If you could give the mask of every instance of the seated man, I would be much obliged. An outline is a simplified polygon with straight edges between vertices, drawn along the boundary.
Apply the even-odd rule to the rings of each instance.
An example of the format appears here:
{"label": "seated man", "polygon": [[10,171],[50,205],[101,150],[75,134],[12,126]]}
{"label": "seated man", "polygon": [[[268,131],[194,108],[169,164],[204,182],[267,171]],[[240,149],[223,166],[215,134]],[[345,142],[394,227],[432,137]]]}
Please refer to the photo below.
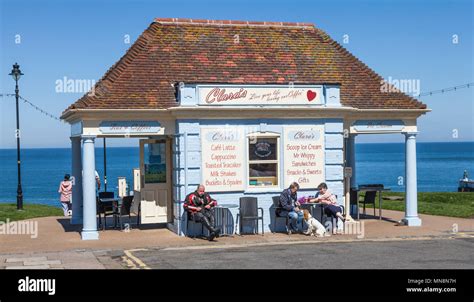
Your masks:
{"label": "seated man", "polygon": [[205,188],[204,185],[199,185],[195,191],[187,195],[185,200],[184,207],[188,211],[188,215],[192,215],[192,219],[196,222],[202,223],[209,231],[209,241],[212,241],[214,238],[219,236],[220,229],[215,227],[214,211],[211,209],[217,205],[217,201],[211,198],[209,194],[205,192]]}
{"label": "seated man", "polygon": [[[342,222],[345,222],[345,218],[342,214],[342,209],[337,203],[337,199],[335,195],[330,191],[325,183],[322,183],[317,186],[319,191],[317,197],[308,201],[311,202],[318,202],[323,204],[326,215],[335,219],[340,218]],[[333,234],[339,233],[342,231],[339,226],[336,230],[336,226],[333,226]]]}
{"label": "seated man", "polygon": [[288,215],[290,222],[288,228],[288,232],[289,236],[292,232],[298,232],[298,225],[302,222],[303,216],[303,212],[300,208],[300,204],[297,200],[297,191],[299,188],[299,183],[293,182],[290,186],[281,193],[280,198],[280,205],[284,210],[280,214],[280,216]]}

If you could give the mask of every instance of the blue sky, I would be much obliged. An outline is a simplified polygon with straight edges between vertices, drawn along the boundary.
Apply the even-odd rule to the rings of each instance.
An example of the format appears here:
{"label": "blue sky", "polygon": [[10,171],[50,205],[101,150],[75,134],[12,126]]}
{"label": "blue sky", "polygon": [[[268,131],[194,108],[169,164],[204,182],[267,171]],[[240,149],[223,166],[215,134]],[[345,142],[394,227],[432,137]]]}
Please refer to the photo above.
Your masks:
{"label": "blue sky", "polygon": [[[79,98],[83,93],[56,93],[56,81],[64,78],[97,80],[124,54],[131,44],[124,43],[125,35],[129,35],[132,43],[147,27],[155,17],[173,17],[203,19],[230,19],[239,20],[309,22],[324,30],[336,40],[343,44],[343,35],[348,35],[349,43],[343,45],[356,56],[385,78],[419,80],[422,92],[474,82],[473,67],[473,1],[296,1],[143,1],[44,1],[0,0],[0,31],[1,35],[0,72],[0,93],[13,93],[14,83],[9,74],[13,63],[18,62],[25,76],[20,80],[21,95],[51,113],[57,116],[70,104]],[[421,98],[433,111],[419,119],[419,141],[474,141],[474,89],[470,88],[451,93],[440,94]],[[46,117],[22,102],[21,113],[22,147],[70,147],[68,125]],[[15,106],[13,98],[0,98],[0,148],[12,148],[16,146],[14,134],[15,126]],[[384,136],[360,136],[357,142],[401,142],[404,138],[400,135]],[[135,140],[110,140],[109,145],[137,145]],[[458,35],[458,44],[453,44],[453,35]],[[16,43],[16,35],[20,35],[21,43]],[[457,131],[457,138],[453,138],[453,131]]]}

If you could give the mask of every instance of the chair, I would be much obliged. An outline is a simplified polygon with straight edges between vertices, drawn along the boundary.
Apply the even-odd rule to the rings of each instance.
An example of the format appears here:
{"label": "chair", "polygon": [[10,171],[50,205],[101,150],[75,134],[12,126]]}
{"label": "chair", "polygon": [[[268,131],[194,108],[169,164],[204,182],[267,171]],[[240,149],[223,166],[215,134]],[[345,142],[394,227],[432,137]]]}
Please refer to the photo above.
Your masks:
{"label": "chair", "polygon": [[356,210],[357,214],[357,220],[359,220],[359,210],[358,206],[359,200],[359,192],[357,189],[353,188],[351,188],[350,191],[350,207],[351,211],[350,212],[354,213]]}
{"label": "chair", "polygon": [[[131,209],[133,201],[134,196],[126,196],[122,198],[122,202],[121,205],[116,214],[117,215],[120,227],[122,230],[122,224],[121,219],[122,215],[128,215],[129,219],[129,226],[131,223]],[[138,218],[137,220],[137,225],[138,223]]]}
{"label": "chair", "polygon": [[365,194],[363,202],[363,212],[365,216],[366,214],[366,204],[373,204],[374,214],[375,217],[376,215],[376,210],[375,201],[377,192],[375,191],[366,191]]}
{"label": "chair", "polygon": [[[281,218],[285,219],[285,223],[286,231],[288,234],[289,226],[289,219],[287,214],[282,216],[280,213],[281,211],[285,211],[285,209],[284,208],[280,206],[280,196],[273,196],[272,198],[274,209],[275,207],[275,219],[273,220],[272,227],[272,232],[275,233],[276,220],[277,218]],[[303,219],[301,222],[301,228],[303,229],[305,221]]]}
{"label": "chair", "polygon": [[[241,197],[239,200],[239,213],[237,214],[236,223],[239,224],[239,234],[242,235],[242,225],[244,221],[252,220],[256,222],[256,234],[258,234],[258,221],[261,220],[262,222],[262,235],[264,235],[264,227],[263,208],[258,207],[258,201],[256,197]],[[261,211],[261,215],[259,217],[259,211]],[[238,222],[240,217],[240,223]]]}
{"label": "chair", "polygon": [[193,217],[186,209],[185,211],[186,219],[185,217],[186,223],[186,236],[192,238],[199,237],[197,236],[189,236],[189,223],[190,221],[196,224],[200,224],[201,226],[201,235],[204,234],[204,227],[202,223],[194,221]]}
{"label": "chair", "polygon": [[96,199],[97,205],[98,221],[99,227],[100,229],[102,225],[102,221],[101,214],[103,214],[104,218],[104,227],[101,229],[106,229],[106,226],[107,216],[112,216],[116,213],[115,210],[114,205],[112,201],[108,202],[101,202],[101,199],[106,198],[114,198],[114,192],[99,192],[98,198]]}
{"label": "chair", "polygon": [[272,223],[272,233],[275,233],[276,220],[279,218],[281,218],[285,219],[285,222],[286,230],[288,233],[288,225],[289,221],[288,219],[288,215],[280,216],[280,212],[284,209],[280,206],[280,196],[273,196],[272,198],[273,204],[275,211],[275,218]]}
{"label": "chair", "polygon": [[139,199],[138,201],[138,205],[137,220],[137,225],[140,226],[141,218],[141,203]]}

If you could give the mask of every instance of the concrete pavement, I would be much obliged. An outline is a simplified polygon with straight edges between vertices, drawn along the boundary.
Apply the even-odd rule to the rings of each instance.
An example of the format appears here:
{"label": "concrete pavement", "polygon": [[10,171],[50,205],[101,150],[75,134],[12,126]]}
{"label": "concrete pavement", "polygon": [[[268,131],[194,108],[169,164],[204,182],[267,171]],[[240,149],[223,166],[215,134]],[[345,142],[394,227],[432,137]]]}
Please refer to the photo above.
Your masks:
{"label": "concrete pavement", "polygon": [[14,254],[0,255],[0,269],[81,269],[103,269],[106,267],[99,260],[100,253],[96,255],[97,252],[87,251],[63,251],[61,252],[42,252],[38,253],[34,252],[30,252],[18,254]]}

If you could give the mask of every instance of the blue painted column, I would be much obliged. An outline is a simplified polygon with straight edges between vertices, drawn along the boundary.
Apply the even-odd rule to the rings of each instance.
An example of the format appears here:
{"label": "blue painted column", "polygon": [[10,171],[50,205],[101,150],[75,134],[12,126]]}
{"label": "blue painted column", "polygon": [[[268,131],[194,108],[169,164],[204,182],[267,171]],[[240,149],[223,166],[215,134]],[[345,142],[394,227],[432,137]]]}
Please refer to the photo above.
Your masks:
{"label": "blue painted column", "polygon": [[352,134],[350,135],[349,136],[349,147],[348,145],[349,152],[348,157],[349,155],[349,164],[352,169],[352,176],[350,180],[350,187],[356,187],[357,182],[356,181],[356,165],[355,146],[355,142],[356,134]]}
{"label": "blue painted column", "polygon": [[71,137],[72,159],[72,175],[74,178],[72,193],[72,217],[70,223],[74,225],[81,224],[83,223],[83,215],[82,176],[82,169],[81,146],[81,137]]}
{"label": "blue painted column", "polygon": [[406,132],[405,135],[405,144],[406,150],[405,157],[405,172],[406,190],[405,197],[406,203],[405,212],[405,216],[402,220],[403,223],[409,226],[421,226],[421,220],[418,216],[417,193],[417,186],[416,143],[416,136],[417,132]]}
{"label": "blue painted column", "polygon": [[94,136],[82,136],[83,144],[83,159],[82,163],[83,167],[83,177],[82,181],[83,187],[83,227],[81,235],[82,240],[96,240],[100,238],[97,230],[96,207],[96,196],[95,163]]}

